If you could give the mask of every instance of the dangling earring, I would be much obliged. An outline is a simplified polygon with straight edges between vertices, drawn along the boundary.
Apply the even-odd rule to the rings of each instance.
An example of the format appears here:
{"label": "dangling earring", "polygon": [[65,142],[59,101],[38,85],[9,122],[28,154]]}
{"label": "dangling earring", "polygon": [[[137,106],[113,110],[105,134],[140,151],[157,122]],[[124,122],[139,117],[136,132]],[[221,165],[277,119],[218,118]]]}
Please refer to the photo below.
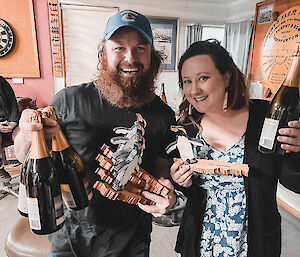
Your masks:
{"label": "dangling earring", "polygon": [[192,104],[190,102],[189,104],[188,113],[190,117],[192,114]]}
{"label": "dangling earring", "polygon": [[228,107],[228,91],[226,91],[223,104],[223,108],[224,112],[226,112]]}

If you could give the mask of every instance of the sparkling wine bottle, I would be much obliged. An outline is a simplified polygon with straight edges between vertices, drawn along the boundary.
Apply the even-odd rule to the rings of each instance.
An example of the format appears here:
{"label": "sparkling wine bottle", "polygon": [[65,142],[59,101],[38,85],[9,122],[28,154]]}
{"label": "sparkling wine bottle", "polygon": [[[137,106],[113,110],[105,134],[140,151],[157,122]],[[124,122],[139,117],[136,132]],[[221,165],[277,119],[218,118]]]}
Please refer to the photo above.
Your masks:
{"label": "sparkling wine bottle", "polygon": [[162,92],[161,97],[162,101],[166,103],[167,105],[167,100],[165,92],[165,86],[163,82],[162,84]]}
{"label": "sparkling wine bottle", "polygon": [[300,42],[297,42],[295,50],[292,56],[292,63],[290,67],[289,71],[285,79],[272,99],[269,106],[269,110],[266,116],[263,126],[259,142],[258,150],[264,153],[272,153],[282,156],[286,153],[281,147],[281,143],[277,141],[277,137],[279,134],[278,130],[284,127],[288,127],[288,122],[292,120],[298,120],[300,111],[300,46]]}
{"label": "sparkling wine bottle", "polygon": [[[63,202],[60,187],[56,170],[45,141],[43,129],[32,132],[32,138],[30,156],[29,162],[31,162],[31,168],[27,170],[27,175],[25,180],[26,184],[28,215],[31,230],[36,234],[48,234],[58,230],[62,227],[65,219],[63,208]],[[42,123],[42,116],[39,111],[31,110],[30,123]]]}
{"label": "sparkling wine bottle", "polygon": [[[79,210],[84,208],[89,205],[89,200],[92,196],[92,192],[89,188],[84,186],[85,172],[83,163],[79,155],[75,150],[70,144],[60,128],[58,132],[52,139],[52,155],[54,162],[55,166],[58,171],[61,187],[62,195],[65,205],[69,208],[75,210]],[[43,113],[46,112],[47,117],[57,120],[54,108],[51,106],[47,106],[49,107],[44,108]]]}

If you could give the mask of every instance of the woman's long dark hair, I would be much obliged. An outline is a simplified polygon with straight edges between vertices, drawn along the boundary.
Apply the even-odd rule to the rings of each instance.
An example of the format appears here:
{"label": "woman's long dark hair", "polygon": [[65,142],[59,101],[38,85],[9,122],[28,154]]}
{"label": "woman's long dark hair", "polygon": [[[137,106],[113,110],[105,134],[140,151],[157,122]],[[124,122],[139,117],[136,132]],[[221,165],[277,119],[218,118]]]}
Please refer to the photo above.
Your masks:
{"label": "woman's long dark hair", "polygon": [[[238,110],[248,105],[249,97],[247,86],[246,88],[245,78],[243,74],[238,68],[233,61],[231,57],[227,51],[220,45],[218,41],[214,40],[213,42],[205,41],[199,41],[192,44],[185,52],[181,57],[178,64],[179,84],[180,88],[183,88],[182,69],[183,63],[188,59],[194,56],[201,55],[209,55],[212,59],[215,65],[215,66],[223,76],[227,71],[230,75],[230,80],[228,88],[228,104],[227,102],[228,109]],[[179,107],[179,122],[185,124],[191,123],[199,124],[203,114],[198,112],[194,108],[192,111],[192,115],[188,114],[189,103],[185,97],[184,97],[183,101]]]}

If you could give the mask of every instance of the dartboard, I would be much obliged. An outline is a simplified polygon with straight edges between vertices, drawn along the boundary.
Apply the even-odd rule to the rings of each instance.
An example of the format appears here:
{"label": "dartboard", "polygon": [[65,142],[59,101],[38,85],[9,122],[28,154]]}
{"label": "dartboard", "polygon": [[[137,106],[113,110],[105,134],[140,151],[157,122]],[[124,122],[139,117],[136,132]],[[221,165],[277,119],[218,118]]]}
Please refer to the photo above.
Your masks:
{"label": "dartboard", "polygon": [[8,54],[12,49],[14,45],[14,36],[13,32],[11,28],[8,24],[7,22],[0,18],[0,57],[2,57]]}

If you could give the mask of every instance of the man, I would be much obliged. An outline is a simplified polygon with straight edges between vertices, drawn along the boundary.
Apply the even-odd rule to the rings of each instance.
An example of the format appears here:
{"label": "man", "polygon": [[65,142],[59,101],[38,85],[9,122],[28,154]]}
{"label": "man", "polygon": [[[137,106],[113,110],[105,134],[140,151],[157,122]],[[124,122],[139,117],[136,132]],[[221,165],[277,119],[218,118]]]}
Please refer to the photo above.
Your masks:
{"label": "man", "polygon": [[[55,96],[52,103],[62,120],[62,125],[70,142],[82,157],[91,188],[99,178],[95,171],[97,167],[96,157],[103,143],[110,145],[110,138],[117,136],[112,130],[117,127],[131,127],[136,119],[136,113],[140,113],[147,123],[145,130],[145,148],[143,153],[141,166],[156,177],[169,177],[169,168],[172,162],[165,153],[165,147],[171,142],[175,140],[170,132],[170,125],[175,122],[173,111],[154,94],[154,81],[160,69],[161,57],[153,48],[153,39],[150,24],[146,17],[136,12],[129,10],[124,10],[114,15],[108,20],[105,30],[104,39],[100,46],[98,55],[99,61],[98,67],[99,73],[96,81],[64,89]],[[101,196],[97,190],[93,191],[94,195],[89,206],[81,211],[66,211],[66,220],[63,228],[49,236],[52,246],[50,256],[63,257],[73,256],[122,257],[149,257],[149,249],[151,226],[151,215],[144,211],[151,213],[155,216],[161,215],[173,205],[176,200],[172,186],[167,179],[163,183],[171,189],[168,196],[164,198],[149,192],[143,192],[144,196],[155,202],[154,206],[147,206],[139,204],[139,207],[118,201],[113,201]],[[25,112],[20,121],[20,131],[15,141],[16,155],[23,159],[30,141],[24,142],[26,138],[30,138],[31,131],[39,128],[40,124],[30,124],[26,122],[27,117]],[[45,122],[50,128],[45,128],[45,136],[50,137],[57,132],[57,122],[46,118]]]}
{"label": "man", "polygon": [[[4,141],[8,143],[13,141],[14,136],[12,132],[16,127],[20,117],[20,112],[19,114],[18,106],[14,92],[9,83],[0,75],[0,151],[2,151],[2,145]],[[10,175],[4,168],[0,170],[0,178],[1,182],[8,182],[12,179]]]}

